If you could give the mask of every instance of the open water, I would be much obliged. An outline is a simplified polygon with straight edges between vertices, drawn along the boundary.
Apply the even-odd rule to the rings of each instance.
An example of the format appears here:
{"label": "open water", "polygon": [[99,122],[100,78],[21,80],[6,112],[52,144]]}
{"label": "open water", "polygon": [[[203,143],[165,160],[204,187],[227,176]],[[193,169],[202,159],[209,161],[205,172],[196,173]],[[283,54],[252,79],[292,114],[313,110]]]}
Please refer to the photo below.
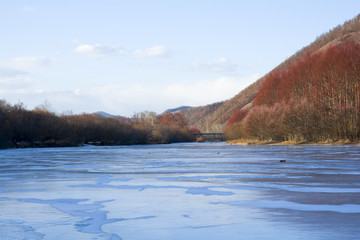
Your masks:
{"label": "open water", "polygon": [[187,143],[183,144],[101,147],[89,146],[74,148],[16,149],[0,151],[0,239],[61,239],[164,240],[196,240],[281,239],[360,239],[360,147],[355,145],[333,146],[303,145],[299,146],[237,145],[227,145],[223,143]]}

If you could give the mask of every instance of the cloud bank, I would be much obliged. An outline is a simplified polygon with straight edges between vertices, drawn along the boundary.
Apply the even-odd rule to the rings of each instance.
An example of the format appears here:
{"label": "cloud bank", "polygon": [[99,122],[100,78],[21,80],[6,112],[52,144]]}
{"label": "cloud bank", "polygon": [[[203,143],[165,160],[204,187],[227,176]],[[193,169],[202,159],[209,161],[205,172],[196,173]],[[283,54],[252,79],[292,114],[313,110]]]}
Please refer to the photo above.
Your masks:
{"label": "cloud bank", "polygon": [[94,45],[88,44],[83,44],[74,49],[75,52],[86,55],[88,57],[104,57],[114,55],[121,55],[125,53],[125,50],[119,47],[105,46],[101,44],[92,44]]}
{"label": "cloud bank", "polygon": [[169,50],[166,46],[162,45],[156,45],[149,48],[143,49],[138,49],[132,52],[133,56],[137,58],[158,57],[166,57],[170,55],[170,51]]}
{"label": "cloud bank", "polygon": [[232,73],[236,72],[237,65],[231,63],[228,59],[224,57],[220,57],[220,58],[214,60],[210,62],[204,63],[200,63],[196,61],[194,62],[193,63],[191,67],[192,70],[207,71],[212,71],[228,73]]}
{"label": "cloud bank", "polygon": [[30,69],[48,66],[54,64],[54,61],[49,58],[42,56],[38,56],[40,57],[18,57],[12,58],[4,63],[3,66],[4,64],[7,68],[22,69]]}
{"label": "cloud bank", "polygon": [[[110,46],[106,46],[102,44],[80,44],[80,45],[76,47],[73,51],[84,55],[88,57],[104,57],[118,55],[122,55],[126,53],[126,51],[122,48]],[[166,46],[162,45],[154,45],[154,46],[144,49],[137,49],[131,52],[131,55],[136,58],[156,58],[167,57],[170,55],[170,51]],[[78,39],[74,41],[79,44],[79,43]]]}
{"label": "cloud bank", "polygon": [[[259,78],[259,73],[245,78],[235,78],[223,77],[195,82],[188,81],[153,86],[149,84],[135,84],[129,87],[125,88],[121,85],[111,84],[113,85],[106,84],[93,87],[63,91],[57,90],[45,90],[29,86],[37,82],[30,79],[17,80],[13,86],[25,83],[29,88],[19,89],[10,87],[5,91],[0,92],[5,99],[16,102],[20,99],[26,103],[30,109],[34,108],[46,99],[54,106],[55,111],[59,113],[70,110],[76,113],[88,112],[89,113],[101,110],[111,113],[131,117],[135,112],[139,112],[147,110],[161,113],[167,109],[184,105],[199,106],[221,101],[226,100],[232,97]],[[5,83],[10,84],[9,80],[1,79],[0,84]]]}
{"label": "cloud bank", "polygon": [[227,100],[235,95],[259,78],[260,74],[255,74],[245,78],[238,78],[222,77],[215,79],[206,80],[195,82],[183,82],[157,86],[157,87],[144,84],[137,84],[124,89],[121,85],[105,85],[94,88],[89,91],[89,96],[96,98],[105,108],[103,109],[114,114],[123,114],[129,116],[136,112],[140,112],[145,110],[154,111],[160,114],[167,109],[184,105],[199,106],[221,101]]}

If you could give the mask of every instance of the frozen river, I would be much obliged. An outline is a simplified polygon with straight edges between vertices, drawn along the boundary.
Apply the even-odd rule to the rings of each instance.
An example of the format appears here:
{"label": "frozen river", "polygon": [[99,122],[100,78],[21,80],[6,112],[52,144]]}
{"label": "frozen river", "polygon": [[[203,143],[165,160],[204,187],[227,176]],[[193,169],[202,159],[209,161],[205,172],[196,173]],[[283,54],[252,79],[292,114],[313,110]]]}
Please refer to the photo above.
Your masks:
{"label": "frozen river", "polygon": [[223,143],[189,143],[183,144],[136,146],[94,147],[0,150],[0,239],[54,239],[67,240],[71,239],[175,240],[200,240],[281,239],[360,239],[360,146],[351,145],[341,146],[283,146],[227,145]]}

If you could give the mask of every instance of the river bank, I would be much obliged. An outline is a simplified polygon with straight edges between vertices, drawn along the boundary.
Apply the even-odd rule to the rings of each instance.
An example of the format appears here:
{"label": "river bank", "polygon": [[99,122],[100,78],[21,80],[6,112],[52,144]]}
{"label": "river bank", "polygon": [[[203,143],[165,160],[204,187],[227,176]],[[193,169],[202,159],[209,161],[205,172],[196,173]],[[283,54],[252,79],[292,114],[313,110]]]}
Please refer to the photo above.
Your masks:
{"label": "river bank", "polygon": [[321,141],[317,142],[305,141],[283,141],[279,142],[271,140],[264,140],[244,139],[236,139],[234,140],[230,140],[225,142],[228,144],[251,145],[255,144],[262,145],[342,145],[351,144],[360,145],[360,141],[340,140],[335,141],[331,140]]}

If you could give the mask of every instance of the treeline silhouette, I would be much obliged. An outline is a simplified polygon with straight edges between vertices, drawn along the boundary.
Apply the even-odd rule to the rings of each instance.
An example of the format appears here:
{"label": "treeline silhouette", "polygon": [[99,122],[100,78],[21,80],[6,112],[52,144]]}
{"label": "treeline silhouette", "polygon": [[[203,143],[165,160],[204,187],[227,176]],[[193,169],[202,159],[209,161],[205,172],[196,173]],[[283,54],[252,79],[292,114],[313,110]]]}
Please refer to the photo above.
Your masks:
{"label": "treeline silhouette", "polygon": [[142,144],[165,143],[184,142],[195,141],[193,133],[197,131],[188,127],[183,116],[177,113],[173,114],[167,112],[161,115],[157,115],[152,112],[146,112],[135,114],[133,118],[111,118],[105,117],[95,114],[65,115],[58,115],[43,108],[37,108],[31,111],[26,109],[22,103],[11,105],[4,100],[0,100],[0,148],[46,147],[54,147],[77,146],[84,144],[105,145],[123,145]]}
{"label": "treeline silhouette", "polygon": [[276,69],[267,75],[255,98],[251,109],[239,109],[229,118],[224,132],[227,139],[252,139],[270,141],[302,141],[306,142],[337,141],[360,141],[360,46],[359,41],[359,34],[350,34],[315,52],[307,51],[297,61],[292,63],[285,69]]}

